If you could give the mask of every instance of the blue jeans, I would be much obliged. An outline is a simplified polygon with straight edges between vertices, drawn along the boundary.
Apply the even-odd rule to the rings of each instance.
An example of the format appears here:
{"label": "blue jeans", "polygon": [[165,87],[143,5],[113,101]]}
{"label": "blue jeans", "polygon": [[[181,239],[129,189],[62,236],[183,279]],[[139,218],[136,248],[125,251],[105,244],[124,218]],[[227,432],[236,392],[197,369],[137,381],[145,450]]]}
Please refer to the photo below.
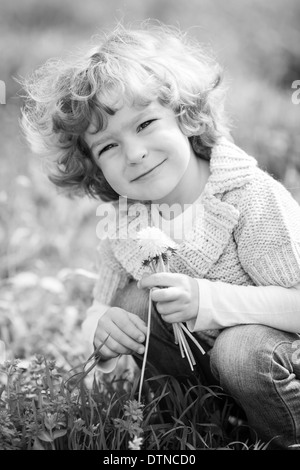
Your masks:
{"label": "blue jeans", "polygon": [[[148,373],[171,375],[178,378],[197,374],[204,385],[220,385],[239,404],[246,414],[248,424],[257,434],[258,439],[266,443],[270,441],[269,449],[287,449],[293,445],[300,444],[300,340],[298,335],[285,332],[261,325],[241,325],[224,329],[217,338],[213,347],[209,349],[207,345],[201,343],[208,353],[203,356],[190,342],[197,363],[195,371],[191,371],[186,359],[182,359],[178,347],[174,342],[172,325],[163,321],[153,305],[151,316],[151,332],[148,355]],[[148,292],[136,289],[136,283],[134,281],[116,297],[115,305],[137,314],[147,322],[148,300]]]}
{"label": "blue jeans", "polygon": [[240,325],[223,330],[216,340],[211,352],[211,368],[214,375],[219,381],[224,390],[228,392],[245,411],[249,425],[256,431],[259,438],[265,442],[272,440],[269,448],[287,449],[294,445],[300,444],[300,343],[299,336],[261,325]]}

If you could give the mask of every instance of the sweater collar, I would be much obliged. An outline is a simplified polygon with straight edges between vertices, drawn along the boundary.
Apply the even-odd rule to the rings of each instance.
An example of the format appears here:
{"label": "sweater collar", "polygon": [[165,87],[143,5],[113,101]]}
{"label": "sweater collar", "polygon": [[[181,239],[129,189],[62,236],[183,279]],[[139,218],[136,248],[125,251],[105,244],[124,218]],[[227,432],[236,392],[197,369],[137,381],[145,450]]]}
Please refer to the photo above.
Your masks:
{"label": "sweater collar", "polygon": [[210,166],[211,173],[203,192],[203,193],[208,195],[217,194],[221,194],[229,190],[242,187],[252,179],[254,170],[257,165],[257,161],[233,143],[224,138],[212,149],[211,155]]}

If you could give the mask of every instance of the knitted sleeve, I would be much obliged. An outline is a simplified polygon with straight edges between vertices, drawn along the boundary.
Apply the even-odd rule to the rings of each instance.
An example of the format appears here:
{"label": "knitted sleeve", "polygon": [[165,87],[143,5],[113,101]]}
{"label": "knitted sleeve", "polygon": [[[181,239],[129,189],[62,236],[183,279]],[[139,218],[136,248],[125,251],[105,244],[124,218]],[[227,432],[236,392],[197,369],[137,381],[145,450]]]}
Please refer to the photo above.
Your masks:
{"label": "knitted sleeve", "polygon": [[109,239],[105,239],[100,242],[97,249],[98,259],[97,257],[98,279],[94,287],[93,293],[94,299],[104,304],[110,305],[118,289],[124,288],[129,279],[129,275],[116,258],[113,253]]}
{"label": "knitted sleeve", "polygon": [[238,196],[237,190],[235,204],[240,213],[239,222],[236,227],[234,233],[240,261],[244,269],[250,276],[256,285],[276,285],[284,287],[291,287],[300,282],[300,206],[283,185],[261,170],[256,168],[254,179],[245,186]]}

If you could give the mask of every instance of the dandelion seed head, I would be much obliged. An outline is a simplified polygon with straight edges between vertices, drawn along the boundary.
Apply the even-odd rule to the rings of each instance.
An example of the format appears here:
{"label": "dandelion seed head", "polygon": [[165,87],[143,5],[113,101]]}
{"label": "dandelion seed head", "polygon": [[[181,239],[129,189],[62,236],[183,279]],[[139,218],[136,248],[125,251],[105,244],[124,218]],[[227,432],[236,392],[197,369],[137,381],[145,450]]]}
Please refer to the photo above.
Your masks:
{"label": "dandelion seed head", "polygon": [[144,260],[152,259],[164,254],[169,250],[174,251],[177,247],[176,243],[172,240],[165,234],[159,229],[155,227],[148,227],[143,229],[138,233],[137,238],[138,243],[141,250],[142,255]]}

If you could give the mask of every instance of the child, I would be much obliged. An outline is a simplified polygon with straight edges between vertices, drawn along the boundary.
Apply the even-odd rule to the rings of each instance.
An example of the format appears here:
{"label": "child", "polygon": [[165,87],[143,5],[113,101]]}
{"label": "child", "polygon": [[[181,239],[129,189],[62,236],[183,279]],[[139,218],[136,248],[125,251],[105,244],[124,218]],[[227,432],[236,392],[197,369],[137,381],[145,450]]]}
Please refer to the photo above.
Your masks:
{"label": "child", "polygon": [[[59,61],[49,62],[24,84],[29,97],[23,111],[23,128],[34,150],[51,158],[55,168],[49,177],[58,186],[82,191],[109,203],[119,216],[115,234],[99,242],[99,280],[94,288],[95,299],[82,328],[93,347],[102,345],[100,367],[105,371],[113,371],[120,355],[131,354],[139,360],[143,356],[146,331],[146,314],[149,288],[161,287],[152,291],[153,315],[148,361],[159,372],[179,377],[187,374],[188,366],[174,343],[172,324],[183,321],[208,353],[195,353],[198,366],[196,371],[208,384],[215,381],[234,397],[246,413],[249,425],[255,429],[260,439],[272,442],[273,448],[285,448],[300,443],[300,363],[297,352],[300,324],[300,208],[285,188],[257,166],[257,161],[233,144],[223,106],[224,93],[217,64],[203,52],[199,45],[175,29],[147,24],[141,31],[119,27],[104,39],[86,56],[70,63]],[[143,276],[136,240],[129,236],[118,236],[122,228],[137,217],[130,210],[135,203],[141,203],[152,225],[163,223],[166,233],[177,242],[178,249],[170,261],[170,272]],[[126,211],[120,209],[120,201],[125,202]]]}

